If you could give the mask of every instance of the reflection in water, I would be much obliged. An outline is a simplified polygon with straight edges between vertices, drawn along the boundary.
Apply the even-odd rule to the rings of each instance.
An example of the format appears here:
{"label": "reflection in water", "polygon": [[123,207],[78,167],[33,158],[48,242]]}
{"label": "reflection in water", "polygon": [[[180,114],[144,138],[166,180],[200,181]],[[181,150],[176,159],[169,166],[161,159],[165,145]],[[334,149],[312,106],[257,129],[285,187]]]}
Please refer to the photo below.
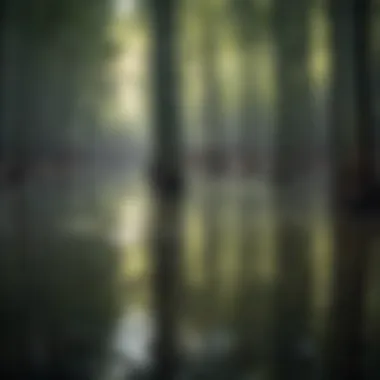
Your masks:
{"label": "reflection in water", "polygon": [[[269,187],[261,181],[253,181],[241,187],[227,186],[222,203],[225,208],[225,229],[222,237],[229,244],[222,244],[225,248],[219,255],[220,262],[225,264],[219,274],[218,285],[222,290],[218,296],[223,306],[214,312],[219,314],[215,325],[206,327],[204,311],[206,288],[207,281],[199,280],[199,268],[202,263],[202,257],[198,255],[193,239],[199,239],[196,231],[202,216],[199,199],[203,195],[199,186],[188,196],[188,220],[186,232],[188,261],[186,265],[187,277],[187,289],[184,294],[185,314],[182,326],[182,351],[184,363],[183,369],[187,374],[187,378],[222,378],[227,375],[237,379],[237,368],[234,363],[235,352],[239,328],[236,324],[235,313],[236,299],[239,289],[235,288],[238,274],[234,268],[238,259],[235,246],[231,242],[236,242],[237,227],[234,223],[234,208],[239,196],[249,196],[254,209],[253,217],[254,222],[261,231],[261,243],[254,270],[260,281],[256,281],[249,296],[253,304],[247,309],[252,317],[250,321],[252,331],[260,332],[266,331],[264,339],[267,345],[270,339],[268,327],[271,319],[270,310],[265,305],[270,303],[273,277],[270,230],[271,219]],[[109,363],[106,377],[127,379],[141,376],[148,371],[151,360],[151,349],[154,338],[154,315],[149,312],[150,290],[142,291],[149,288],[150,275],[149,264],[146,253],[146,229],[149,218],[149,202],[147,193],[140,190],[135,192],[131,191],[119,201],[116,209],[118,225],[115,229],[112,238],[116,241],[125,258],[124,281],[128,284],[125,299],[126,306],[124,315],[120,318],[114,333],[114,339],[111,350],[113,359]],[[306,337],[296,345],[300,356],[316,357],[315,344],[312,338]],[[261,357],[256,366],[248,372],[255,378],[266,378],[269,367],[268,357]],[[318,268],[325,268],[328,249],[324,251],[318,250],[316,260]],[[317,223],[319,237],[323,236],[321,223]],[[302,224],[303,210],[296,217]],[[315,291],[320,293],[320,282]],[[321,246],[321,239],[317,238],[317,243]],[[322,281],[327,282],[322,275]],[[290,214],[291,219],[296,215]],[[318,208],[318,215],[322,211]]]}
{"label": "reflection in water", "polygon": [[[12,353],[7,348],[19,329],[25,325],[24,306],[29,299],[32,307],[33,331],[27,334],[40,337],[34,352],[49,352],[49,357],[45,357],[45,367],[57,374],[65,373],[69,379],[82,379],[86,372],[90,378],[115,379],[131,379],[148,371],[154,334],[154,316],[151,311],[151,273],[147,250],[147,228],[149,220],[149,194],[141,178],[118,174],[110,178],[96,178],[87,174],[78,174],[66,187],[46,183],[29,183],[27,197],[29,227],[26,236],[28,246],[27,263],[28,287],[19,281],[21,272],[26,270],[24,258],[16,254],[18,247],[8,227],[12,220],[12,203],[8,203],[8,221],[3,214],[2,244],[8,254],[2,255],[1,297],[3,338],[1,345],[6,353],[14,356],[1,363],[17,363],[17,349]],[[186,286],[183,297],[182,348],[184,361],[182,368],[188,379],[239,378],[234,359],[239,328],[235,314],[236,302],[240,290],[236,288],[238,259],[235,246],[238,234],[234,209],[239,197],[249,194],[254,210],[252,214],[255,223],[260,230],[261,243],[257,252],[255,274],[259,280],[249,285],[248,306],[251,330],[268,344],[271,319],[270,303],[273,278],[273,256],[271,252],[271,219],[267,186],[259,181],[253,181],[243,187],[229,186],[218,195],[225,209],[222,249],[218,254],[221,269],[218,273],[218,308],[214,310],[213,326],[206,324],[209,319],[205,312],[208,299],[206,272],[200,250],[202,243],[201,229],[202,205],[200,201],[204,188],[200,186],[190,190],[187,200],[186,249]],[[313,263],[316,269],[316,314],[322,315],[325,301],[317,294],[326,294],[328,246],[320,225],[315,239],[318,246]],[[270,359],[260,354],[249,373],[264,379],[270,367]],[[299,351],[314,352],[313,343],[309,338]],[[4,194],[1,201],[6,203]]]}
{"label": "reflection in water", "polygon": [[116,331],[115,338],[115,349],[119,354],[127,359],[127,361],[139,366],[145,366],[149,364],[151,358],[149,356],[149,348],[152,342],[153,336],[153,321],[152,316],[149,315],[148,312],[137,308],[129,311],[122,318]]}
{"label": "reflection in water", "polygon": [[111,239],[116,242],[120,246],[124,246],[124,247],[135,244],[142,244],[144,238],[146,234],[148,219],[149,215],[148,214],[149,207],[147,197],[144,193],[139,192],[138,194],[129,195],[126,199],[121,201],[118,212],[118,219],[119,219],[115,228],[111,233]]}
{"label": "reflection in water", "polygon": [[152,319],[147,312],[141,309],[137,308],[129,311],[122,316],[117,324],[112,340],[111,356],[109,362],[104,371],[104,379],[127,379],[132,376],[136,370],[142,370],[147,369],[152,359],[149,354],[149,350],[153,337],[153,326]]}
{"label": "reflection in water", "polygon": [[[154,331],[154,317],[146,310],[136,307],[132,307],[123,316],[118,323],[113,340],[112,351],[112,357],[110,361],[104,378],[121,379],[135,378],[132,376],[143,376],[143,374],[149,372],[152,362],[151,349],[155,334]],[[205,371],[204,365],[209,367],[215,365],[220,366],[223,360],[228,359],[228,355],[232,353],[235,341],[233,335],[228,330],[216,329],[203,336],[194,329],[182,328],[182,353],[185,361],[183,369],[188,375],[193,372],[198,376]]]}

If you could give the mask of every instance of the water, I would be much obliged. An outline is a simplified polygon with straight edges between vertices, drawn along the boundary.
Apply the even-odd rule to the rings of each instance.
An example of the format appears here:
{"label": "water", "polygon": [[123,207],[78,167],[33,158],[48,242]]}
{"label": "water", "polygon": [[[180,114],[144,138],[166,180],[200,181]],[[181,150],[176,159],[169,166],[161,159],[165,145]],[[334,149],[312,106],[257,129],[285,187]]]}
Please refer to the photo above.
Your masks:
{"label": "water", "polygon": [[[29,181],[23,193],[15,194],[3,190],[0,200],[2,208],[0,228],[4,250],[2,268],[6,270],[0,293],[3,316],[3,335],[13,341],[17,331],[27,327],[27,319],[33,321],[31,329],[40,337],[40,350],[45,352],[45,366],[49,365],[56,371],[65,371],[75,362],[82,363],[83,370],[106,379],[128,379],[151,365],[151,348],[154,337],[154,314],[152,310],[151,267],[149,252],[148,230],[151,200],[147,186],[142,175],[122,170],[112,173],[87,168],[71,174],[69,178],[36,178]],[[270,298],[274,272],[271,233],[272,208],[269,187],[265,181],[256,179],[237,186],[233,181],[222,181],[215,185],[211,193],[223,207],[219,235],[220,242],[214,268],[205,267],[202,236],[206,189],[203,182],[194,179],[187,194],[186,202],[185,267],[182,332],[182,348],[186,362],[186,378],[213,378],[236,374],[232,358],[240,332],[236,306],[241,292],[239,285],[241,257],[237,247],[242,231],[243,199],[248,200],[251,228],[249,237],[258,242],[252,256],[253,283],[251,285],[250,328],[260,339],[269,340],[271,319]],[[313,259],[318,274],[328,261],[328,251],[323,247],[324,233],[320,222],[316,240],[322,247]],[[268,356],[259,354],[250,378],[264,378],[270,366]],[[317,310],[325,301],[326,274],[319,274],[316,290]],[[15,217],[19,203],[24,202],[26,227],[20,240],[21,229]],[[217,288],[212,294],[207,281],[209,271],[216,269]],[[306,214],[298,207],[298,214],[292,210],[290,217],[296,219],[301,226]],[[299,343],[312,353],[312,343],[306,339],[307,343]],[[214,306],[211,315],[206,310],[211,302]],[[300,187],[298,200],[306,190]],[[81,365],[77,364],[77,375]]]}

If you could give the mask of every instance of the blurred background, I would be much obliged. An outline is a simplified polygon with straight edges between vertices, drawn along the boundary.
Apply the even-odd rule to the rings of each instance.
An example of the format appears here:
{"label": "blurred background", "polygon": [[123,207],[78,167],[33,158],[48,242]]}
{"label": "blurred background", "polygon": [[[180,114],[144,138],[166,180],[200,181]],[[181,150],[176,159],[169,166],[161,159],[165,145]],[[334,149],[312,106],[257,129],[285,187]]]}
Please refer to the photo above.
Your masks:
{"label": "blurred background", "polygon": [[369,156],[374,169],[380,106],[379,34],[380,1],[360,0],[5,0],[1,2],[0,213],[0,372],[8,379],[219,379],[291,380],[302,379],[378,379],[380,375],[380,261],[376,253],[377,215],[354,216],[350,207],[340,202],[365,183],[357,164]]}

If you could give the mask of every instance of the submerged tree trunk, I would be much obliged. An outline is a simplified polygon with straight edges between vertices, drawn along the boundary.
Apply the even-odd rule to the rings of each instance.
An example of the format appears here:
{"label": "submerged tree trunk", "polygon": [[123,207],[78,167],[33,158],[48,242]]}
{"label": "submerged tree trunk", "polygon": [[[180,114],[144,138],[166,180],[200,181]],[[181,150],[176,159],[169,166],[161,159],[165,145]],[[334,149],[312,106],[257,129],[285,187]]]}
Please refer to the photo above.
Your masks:
{"label": "submerged tree trunk", "polygon": [[283,1],[279,0],[274,2],[274,27],[277,91],[275,139],[274,150],[274,191],[276,258],[274,321],[274,379],[304,379],[310,376],[310,358],[306,357],[302,349],[302,344],[311,338],[311,320],[310,316],[312,299],[311,286],[312,275],[311,270],[311,229],[310,188],[300,190],[298,186],[308,183],[306,176],[311,169],[311,146],[313,122],[311,118],[311,93],[308,66],[309,19],[310,1]]}
{"label": "submerged tree trunk", "polygon": [[173,380],[177,376],[179,354],[178,339],[180,298],[182,293],[181,281],[182,257],[182,203],[184,180],[184,175],[178,106],[177,75],[178,63],[176,59],[176,39],[178,32],[175,25],[177,4],[177,0],[166,0],[159,2],[152,0],[151,5],[153,34],[154,40],[152,66],[154,77],[154,118],[155,126],[153,135],[154,141],[154,188],[156,200],[152,236],[152,256],[154,268],[154,278],[153,282],[154,290],[157,335],[154,350],[154,379]]}
{"label": "submerged tree trunk", "polygon": [[[365,340],[364,335],[368,266],[370,257],[371,240],[367,215],[354,214],[350,205],[347,201],[352,194],[348,194],[346,172],[347,145],[344,140],[347,129],[345,116],[349,106],[345,92],[349,81],[353,79],[354,117],[353,129],[357,155],[355,160],[350,159],[353,167],[349,168],[352,184],[355,188],[353,197],[360,197],[375,182],[375,140],[370,91],[370,47],[370,0],[352,0],[350,1],[335,1],[330,4],[331,19],[333,27],[332,34],[334,57],[333,63],[332,156],[333,160],[332,187],[334,221],[334,257],[332,293],[329,324],[327,329],[328,357],[326,370],[328,379],[360,380],[365,378],[363,360]],[[346,29],[353,30],[352,38],[353,44],[352,50],[347,44],[350,40]],[[354,62],[347,74],[346,66],[349,61]]]}

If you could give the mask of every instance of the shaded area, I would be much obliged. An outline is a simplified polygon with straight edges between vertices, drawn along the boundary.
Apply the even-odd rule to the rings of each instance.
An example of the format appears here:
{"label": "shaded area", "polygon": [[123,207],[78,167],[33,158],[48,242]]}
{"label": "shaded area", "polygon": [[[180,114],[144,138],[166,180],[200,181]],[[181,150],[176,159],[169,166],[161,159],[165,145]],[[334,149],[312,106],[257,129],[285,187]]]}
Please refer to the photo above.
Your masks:
{"label": "shaded area", "polygon": [[377,69],[368,69],[378,57],[376,42],[368,45],[379,25],[377,13],[369,20],[371,1],[335,1],[329,9],[319,1],[215,1],[173,0],[126,3],[123,14],[117,12],[109,0],[53,2],[47,0],[27,3],[5,2],[1,41],[1,101],[0,278],[0,370],[5,376],[23,378],[85,379],[89,378],[282,379],[314,378],[361,379],[378,377],[379,332],[378,265],[375,253],[379,197],[375,169],[375,120],[377,116]]}

